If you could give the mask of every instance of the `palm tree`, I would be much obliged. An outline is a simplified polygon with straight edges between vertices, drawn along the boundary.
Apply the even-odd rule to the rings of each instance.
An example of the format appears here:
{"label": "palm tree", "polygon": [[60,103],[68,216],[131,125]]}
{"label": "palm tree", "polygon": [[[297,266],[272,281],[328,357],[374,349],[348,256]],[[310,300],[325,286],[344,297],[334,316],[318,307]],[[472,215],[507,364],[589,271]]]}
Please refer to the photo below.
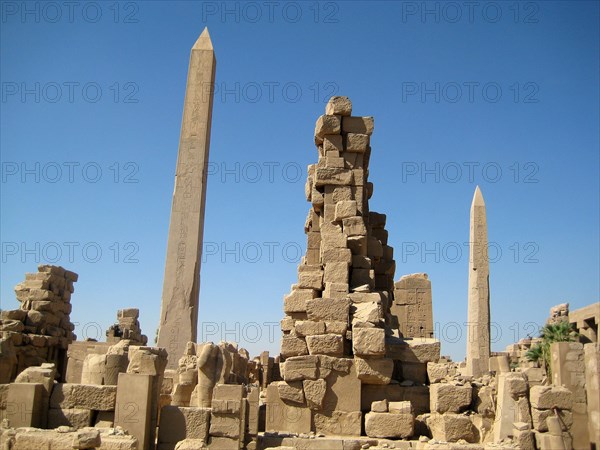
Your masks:
{"label": "palm tree", "polygon": [[559,322],[545,325],[541,330],[540,335],[542,342],[531,347],[525,356],[530,361],[541,362],[542,367],[544,367],[550,380],[552,376],[550,362],[550,347],[553,342],[572,342],[576,340],[579,335],[568,321],[561,321]]}

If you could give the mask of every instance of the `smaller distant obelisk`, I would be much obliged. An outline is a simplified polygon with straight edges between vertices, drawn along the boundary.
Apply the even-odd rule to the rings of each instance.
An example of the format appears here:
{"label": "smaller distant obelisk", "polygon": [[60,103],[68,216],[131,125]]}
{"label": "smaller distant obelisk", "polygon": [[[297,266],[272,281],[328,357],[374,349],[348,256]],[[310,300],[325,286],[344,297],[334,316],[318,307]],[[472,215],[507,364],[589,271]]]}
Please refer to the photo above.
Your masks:
{"label": "smaller distant obelisk", "polygon": [[468,300],[467,346],[466,357],[466,374],[476,377],[480,376],[489,371],[490,347],[490,322],[489,267],[486,209],[481,189],[477,186],[474,195],[470,212],[470,243],[468,289],[469,289]]}
{"label": "smaller distant obelisk", "polygon": [[158,337],[158,346],[166,348],[168,352],[168,368],[175,369],[188,341],[196,342],[200,283],[200,270],[204,225],[206,187],[216,63],[212,42],[206,27],[191,50],[183,112],[168,239]]}

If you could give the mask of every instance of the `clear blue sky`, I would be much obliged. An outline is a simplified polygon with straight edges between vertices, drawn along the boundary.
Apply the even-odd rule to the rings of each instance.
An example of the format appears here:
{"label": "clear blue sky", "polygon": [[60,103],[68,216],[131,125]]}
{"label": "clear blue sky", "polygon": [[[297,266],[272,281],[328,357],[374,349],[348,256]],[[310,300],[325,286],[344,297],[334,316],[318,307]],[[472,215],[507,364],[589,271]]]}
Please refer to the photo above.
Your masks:
{"label": "clear blue sky", "polygon": [[121,307],[140,307],[142,329],[152,340],[158,323],[167,235],[189,51],[204,27],[208,25],[217,56],[217,92],[214,105],[205,234],[206,249],[201,278],[200,320],[204,338],[218,341],[222,331],[255,354],[264,349],[277,352],[283,297],[296,280],[296,265],[305,247],[304,222],[309,205],[304,198],[305,167],[318,159],[313,142],[314,123],[330,94],[349,95],[356,115],[375,116],[370,174],[375,190],[370,209],[387,214],[390,245],[395,246],[396,275],[427,271],[433,284],[434,319],[446,353],[459,360],[464,356],[468,266],[469,208],[475,186],[480,185],[487,204],[491,258],[491,310],[495,328],[493,350],[499,350],[542,325],[551,306],[566,301],[575,309],[599,300],[599,2],[481,2],[471,10],[464,3],[422,2],[249,2],[140,2],[80,2],[71,9],[59,2],[1,2],[1,242],[1,309],[18,307],[12,288],[41,261],[54,262],[79,273],[71,316],[79,337],[102,337]]}

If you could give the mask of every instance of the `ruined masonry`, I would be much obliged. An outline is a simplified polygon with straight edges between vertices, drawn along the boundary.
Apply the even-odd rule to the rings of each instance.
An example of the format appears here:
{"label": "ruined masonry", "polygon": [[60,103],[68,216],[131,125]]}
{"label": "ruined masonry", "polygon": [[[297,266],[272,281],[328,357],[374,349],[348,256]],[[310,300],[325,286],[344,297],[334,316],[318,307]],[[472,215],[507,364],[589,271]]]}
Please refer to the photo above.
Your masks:
{"label": "ruined masonry", "polygon": [[[393,390],[403,399],[427,395],[418,385],[425,383],[427,362],[438,362],[440,349],[438,340],[432,339],[431,290],[426,275],[413,276],[394,285],[395,263],[385,227],[386,216],[369,210],[369,199],[373,194],[373,184],[367,180],[371,151],[370,140],[374,127],[373,117],[352,117],[352,105],[348,97],[333,97],[326,106],[326,114],[318,118],[315,129],[315,141],[319,156],[317,164],[309,165],[305,194],[311,205],[306,222],[307,250],[298,269],[298,281],[284,300],[285,317],[281,320],[281,381],[271,384],[267,391],[266,431],[355,435],[361,435],[363,416],[367,434],[372,437],[405,438],[413,435],[415,410],[424,411],[428,401],[402,404],[398,411],[390,412],[387,407],[372,411],[370,399],[385,400]],[[392,316],[395,288],[403,302],[397,311],[402,317]],[[407,310],[417,313],[417,309],[422,313],[408,325],[405,320]],[[402,335],[398,329],[398,323],[404,323]],[[299,417],[299,420],[285,420],[289,417]],[[402,339],[408,337],[420,337],[414,340]]]}

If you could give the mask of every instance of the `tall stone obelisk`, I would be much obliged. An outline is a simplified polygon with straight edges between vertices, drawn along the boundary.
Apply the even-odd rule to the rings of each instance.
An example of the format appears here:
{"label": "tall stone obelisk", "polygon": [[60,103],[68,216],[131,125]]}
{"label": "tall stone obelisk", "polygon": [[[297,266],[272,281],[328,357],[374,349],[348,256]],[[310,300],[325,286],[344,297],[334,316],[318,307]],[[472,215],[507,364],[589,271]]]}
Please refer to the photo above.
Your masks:
{"label": "tall stone obelisk", "polygon": [[169,356],[168,368],[176,368],[179,359],[183,354],[188,341],[196,342],[198,316],[201,256],[203,239],[206,189],[216,62],[212,43],[206,27],[191,50],[178,154],[168,239],[158,338],[158,346],[166,348]]}
{"label": "tall stone obelisk", "polygon": [[467,339],[466,366],[467,374],[476,377],[480,376],[489,370],[490,349],[490,316],[489,271],[488,242],[487,231],[486,208],[480,188],[477,186],[474,195],[470,212],[470,230],[469,281]]}

